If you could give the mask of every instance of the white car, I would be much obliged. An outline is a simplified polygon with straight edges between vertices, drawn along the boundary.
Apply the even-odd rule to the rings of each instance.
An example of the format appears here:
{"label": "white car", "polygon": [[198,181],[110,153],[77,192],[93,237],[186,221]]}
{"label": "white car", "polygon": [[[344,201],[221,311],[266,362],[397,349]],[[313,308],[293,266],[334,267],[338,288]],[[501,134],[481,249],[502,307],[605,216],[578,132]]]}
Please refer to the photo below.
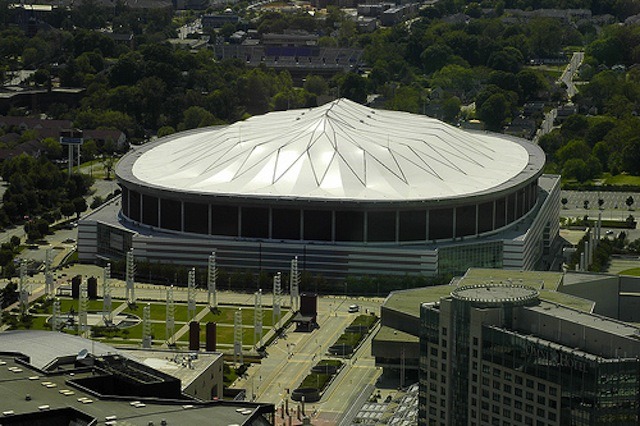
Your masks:
{"label": "white car", "polygon": [[359,305],[355,304],[353,304],[348,307],[348,312],[350,313],[354,313],[359,312]]}

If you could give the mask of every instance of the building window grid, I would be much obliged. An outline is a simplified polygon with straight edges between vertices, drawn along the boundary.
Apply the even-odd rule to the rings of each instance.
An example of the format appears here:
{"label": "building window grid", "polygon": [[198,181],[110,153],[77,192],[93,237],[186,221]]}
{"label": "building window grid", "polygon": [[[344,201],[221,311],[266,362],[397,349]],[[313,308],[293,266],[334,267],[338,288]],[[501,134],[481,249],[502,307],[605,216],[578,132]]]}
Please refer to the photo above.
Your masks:
{"label": "building window grid", "polygon": [[[550,426],[557,419],[557,415],[556,409],[558,405],[557,401],[548,395],[558,395],[557,388],[550,384],[520,376],[514,375],[510,372],[503,371],[503,375],[504,379],[500,381],[492,380],[494,381],[483,380],[483,385],[488,386],[490,382],[495,387],[497,382],[502,385],[502,389],[509,394],[512,390],[524,400],[515,399],[513,415],[518,412],[521,418],[525,418],[527,413],[541,413],[551,421]],[[535,390],[525,392],[520,388],[516,387],[515,390],[508,384],[503,382],[511,382],[512,378],[516,382]],[[492,368],[489,364],[483,365],[483,371],[487,374],[490,370],[494,375],[501,370]],[[511,406],[512,398],[504,396],[502,400],[503,405]],[[524,404],[525,398],[529,398],[532,404]]]}

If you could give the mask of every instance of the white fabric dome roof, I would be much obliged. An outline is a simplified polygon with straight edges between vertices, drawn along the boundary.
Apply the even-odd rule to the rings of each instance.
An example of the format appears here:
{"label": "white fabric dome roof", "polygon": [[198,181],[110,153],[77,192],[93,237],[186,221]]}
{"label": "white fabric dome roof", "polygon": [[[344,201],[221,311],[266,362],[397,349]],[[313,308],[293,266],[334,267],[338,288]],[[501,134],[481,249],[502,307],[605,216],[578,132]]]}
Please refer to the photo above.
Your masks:
{"label": "white fabric dome roof", "polygon": [[507,182],[522,172],[529,163],[529,152],[522,144],[493,134],[466,132],[429,117],[402,112],[371,109],[346,99],[340,99],[319,107],[269,113],[227,126],[210,128],[175,135],[142,153],[132,166],[132,174],[142,182],[173,190],[210,194],[311,199],[371,201],[417,200],[456,198],[490,190]]}

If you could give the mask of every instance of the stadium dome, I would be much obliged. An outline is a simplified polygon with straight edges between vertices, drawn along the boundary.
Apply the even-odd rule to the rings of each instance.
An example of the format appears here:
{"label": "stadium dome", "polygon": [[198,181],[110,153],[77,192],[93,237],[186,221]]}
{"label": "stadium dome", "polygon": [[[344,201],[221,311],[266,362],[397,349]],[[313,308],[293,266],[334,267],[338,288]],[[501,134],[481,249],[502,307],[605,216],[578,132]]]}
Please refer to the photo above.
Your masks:
{"label": "stadium dome", "polygon": [[122,216],[126,221],[160,230],[245,240],[402,244],[453,239],[494,233],[509,226],[528,214],[536,204],[538,193],[537,181],[544,164],[544,154],[539,147],[525,140],[483,132],[467,132],[429,117],[402,112],[371,109],[344,98],[319,107],[268,113],[229,125],[181,132],[138,147],[119,162],[115,172],[123,189]]}
{"label": "stadium dome", "polygon": [[375,110],[343,98],[317,108],[269,113],[227,126],[181,134],[143,153],[133,164],[132,175],[141,182],[170,190],[207,194],[276,198],[283,197],[317,200],[391,201],[430,200],[464,197],[492,190],[515,178],[526,169],[531,156],[527,146],[484,133],[472,134],[428,117],[393,111]]}

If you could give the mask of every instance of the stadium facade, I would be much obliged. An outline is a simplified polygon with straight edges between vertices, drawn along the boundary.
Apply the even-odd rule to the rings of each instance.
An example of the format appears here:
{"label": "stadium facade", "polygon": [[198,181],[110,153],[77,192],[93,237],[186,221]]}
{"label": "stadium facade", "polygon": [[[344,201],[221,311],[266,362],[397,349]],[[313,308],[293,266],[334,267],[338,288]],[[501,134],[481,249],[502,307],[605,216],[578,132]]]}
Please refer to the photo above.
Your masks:
{"label": "stadium facade", "polygon": [[559,206],[559,176],[542,175],[545,157],[541,149],[528,141],[485,132],[469,133],[428,117],[401,112],[372,109],[342,98],[320,107],[269,113],[227,126],[219,126],[174,134],[134,149],[119,162],[116,171],[123,198],[82,219],[79,226],[78,246],[81,261],[121,257],[132,247],[138,259],[204,266],[210,253],[215,250],[219,267],[232,269],[278,271],[286,270],[292,257],[298,256],[301,270],[337,279],[352,275],[375,274],[457,274],[472,266],[520,269],[550,268],[557,245]]}

